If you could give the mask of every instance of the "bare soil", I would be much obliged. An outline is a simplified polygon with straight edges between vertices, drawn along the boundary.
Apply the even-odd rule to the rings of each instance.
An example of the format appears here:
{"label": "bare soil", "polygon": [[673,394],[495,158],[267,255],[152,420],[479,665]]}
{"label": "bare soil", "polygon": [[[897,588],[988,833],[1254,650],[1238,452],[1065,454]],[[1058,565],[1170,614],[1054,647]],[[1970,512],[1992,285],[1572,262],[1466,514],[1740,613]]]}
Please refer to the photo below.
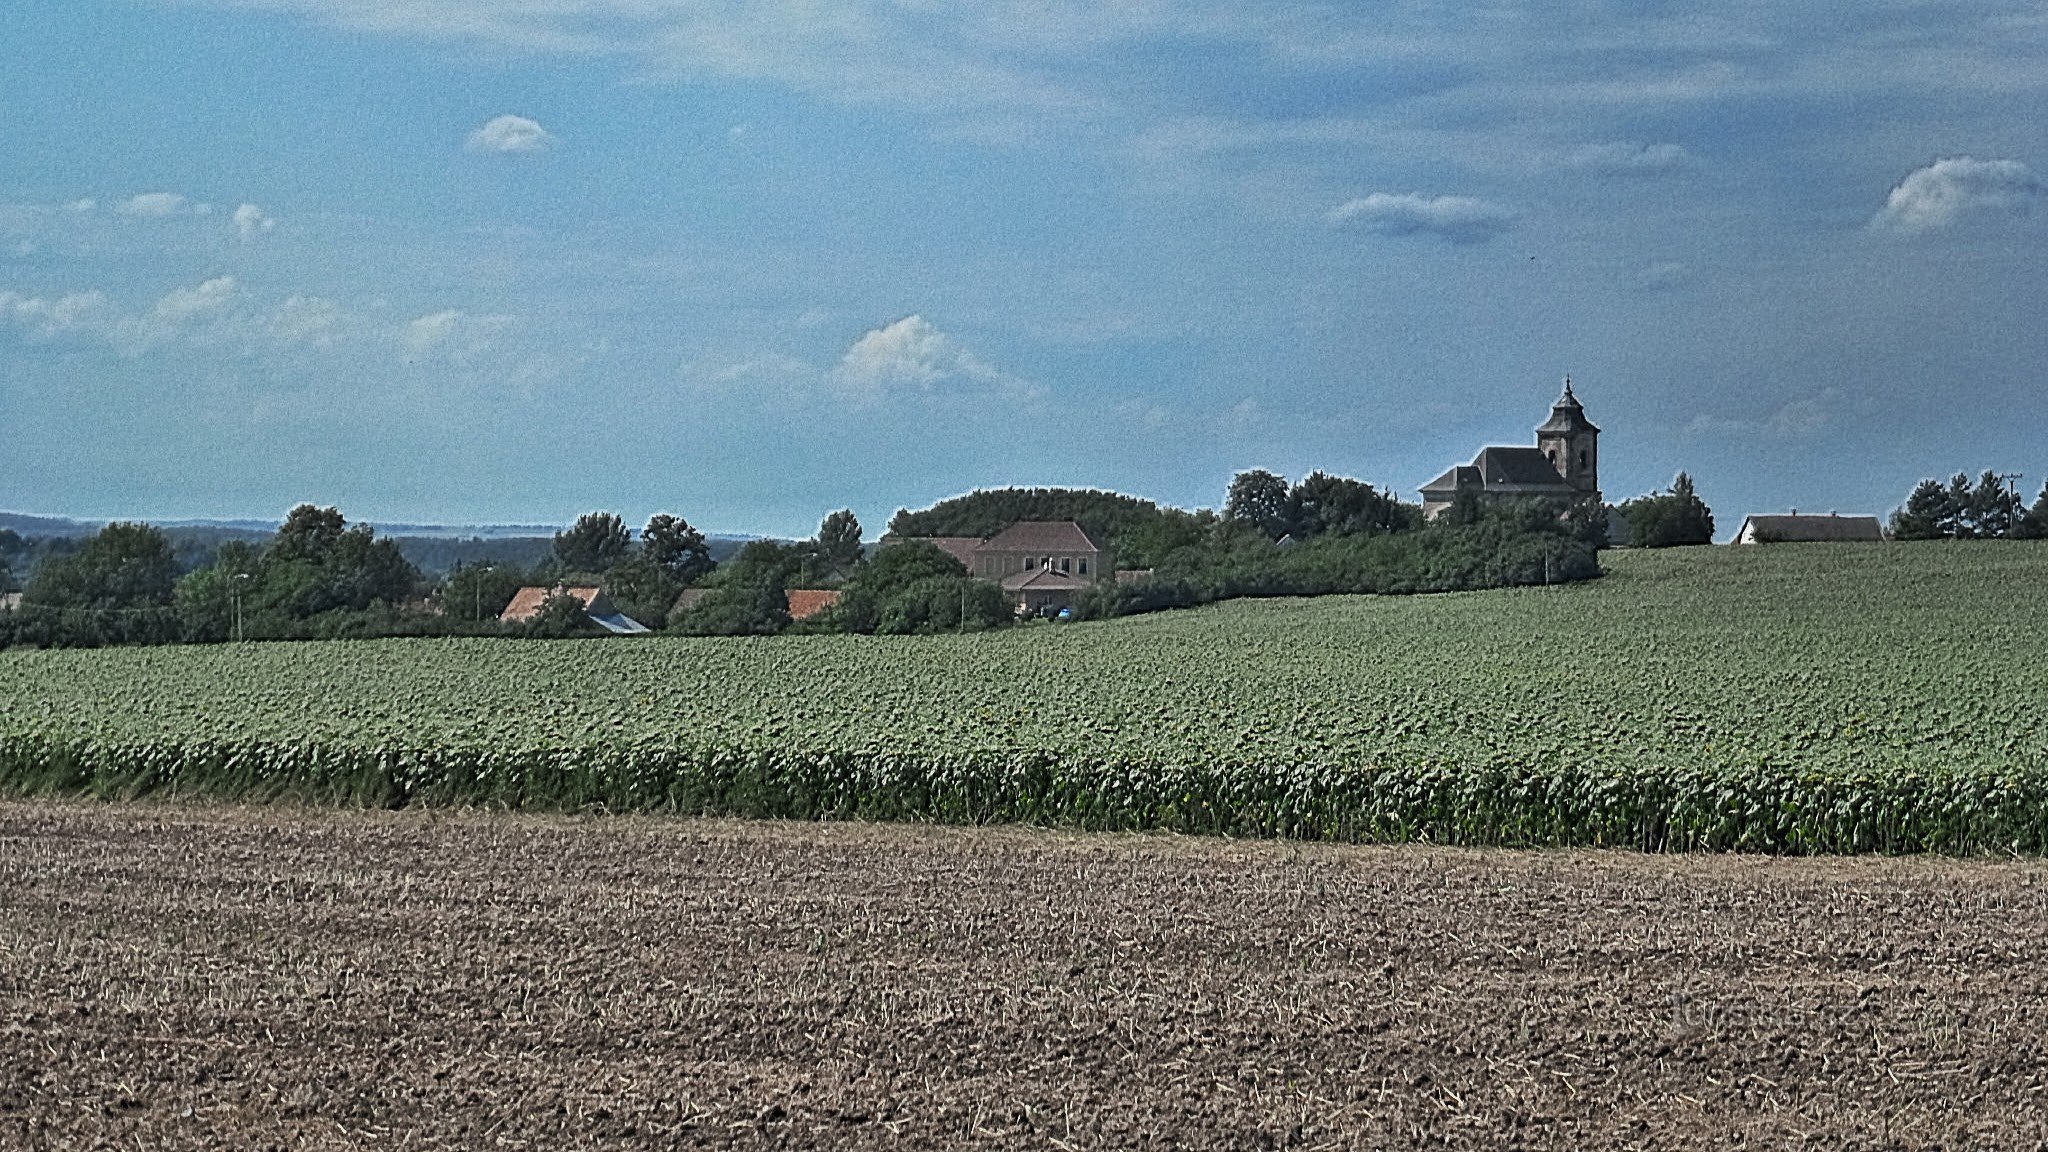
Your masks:
{"label": "bare soil", "polygon": [[0,1148],[1316,1148],[2048,1148],[2048,864],[1932,859],[1786,859],[1346,847],[1034,831],[452,813],[0,802]]}

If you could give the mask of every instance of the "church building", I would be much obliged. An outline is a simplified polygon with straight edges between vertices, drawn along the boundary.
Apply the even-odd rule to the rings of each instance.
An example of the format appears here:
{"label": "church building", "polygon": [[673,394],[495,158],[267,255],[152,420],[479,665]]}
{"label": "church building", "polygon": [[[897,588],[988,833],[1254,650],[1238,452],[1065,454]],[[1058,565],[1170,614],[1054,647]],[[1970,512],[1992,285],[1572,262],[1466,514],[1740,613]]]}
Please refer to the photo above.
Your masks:
{"label": "church building", "polygon": [[1587,419],[1567,377],[1562,395],[1553,407],[1549,419],[1536,429],[1536,447],[1486,447],[1469,465],[1454,467],[1421,489],[1425,517],[1433,519],[1452,505],[1461,494],[1471,493],[1481,497],[1530,497],[1601,500],[1597,477],[1599,429]]}

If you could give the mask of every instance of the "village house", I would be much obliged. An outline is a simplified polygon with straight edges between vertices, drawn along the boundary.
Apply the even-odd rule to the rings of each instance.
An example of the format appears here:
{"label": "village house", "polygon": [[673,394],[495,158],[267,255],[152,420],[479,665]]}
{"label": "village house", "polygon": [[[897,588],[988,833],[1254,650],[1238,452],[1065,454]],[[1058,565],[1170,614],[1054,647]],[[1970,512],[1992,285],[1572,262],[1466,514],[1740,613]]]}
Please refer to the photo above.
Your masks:
{"label": "village house", "polygon": [[1020,614],[1035,615],[1069,606],[1074,596],[1094,583],[1114,579],[1111,554],[1074,521],[1019,521],[992,537],[933,537],[924,539],[960,561],[970,575],[1000,584]]}
{"label": "village house", "polygon": [[1469,465],[1455,467],[1420,489],[1425,516],[1433,520],[1463,495],[1470,494],[1482,498],[1529,497],[1600,501],[1598,478],[1598,428],[1589,421],[1567,378],[1562,395],[1553,407],[1549,418],[1536,429],[1536,447],[1487,446]]}
{"label": "village house", "polygon": [[607,632],[624,635],[645,634],[652,631],[639,622],[621,613],[597,586],[557,586],[552,587],[528,586],[520,588],[498,619],[504,623],[524,623],[537,616],[548,600],[558,595],[568,595],[583,604],[587,620]]}
{"label": "village house", "polygon": [[1788,514],[1755,514],[1747,516],[1732,543],[1748,544],[1810,542],[1882,542],[1885,538],[1880,520],[1875,515],[1800,514],[1795,510]]}

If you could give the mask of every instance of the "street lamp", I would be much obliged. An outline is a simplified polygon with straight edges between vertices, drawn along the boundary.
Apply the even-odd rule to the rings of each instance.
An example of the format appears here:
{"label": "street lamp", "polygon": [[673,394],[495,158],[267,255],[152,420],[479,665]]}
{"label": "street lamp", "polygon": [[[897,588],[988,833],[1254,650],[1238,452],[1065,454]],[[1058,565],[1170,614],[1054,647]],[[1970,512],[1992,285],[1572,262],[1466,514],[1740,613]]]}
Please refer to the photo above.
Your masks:
{"label": "street lamp", "polygon": [[481,623],[481,587],[483,575],[495,571],[494,566],[487,565],[475,570],[476,574],[472,581],[474,596],[473,621]]}
{"label": "street lamp", "polygon": [[233,603],[235,640],[239,643],[245,639],[242,610],[242,595],[243,583],[251,578],[249,573],[234,573],[231,582],[231,590]]}

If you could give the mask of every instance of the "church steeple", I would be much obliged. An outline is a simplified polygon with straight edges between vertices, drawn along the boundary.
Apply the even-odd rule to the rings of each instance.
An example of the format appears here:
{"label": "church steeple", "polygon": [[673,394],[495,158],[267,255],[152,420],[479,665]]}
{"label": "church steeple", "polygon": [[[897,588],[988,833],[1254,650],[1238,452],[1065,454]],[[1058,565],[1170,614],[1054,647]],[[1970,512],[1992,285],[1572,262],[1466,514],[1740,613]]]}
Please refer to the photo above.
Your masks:
{"label": "church steeple", "polygon": [[1563,394],[1552,407],[1549,419],[1537,428],[1537,445],[1563,479],[1575,489],[1598,498],[1597,463],[1597,442],[1600,429],[1586,418],[1583,407],[1573,392],[1570,379],[1565,377]]}

